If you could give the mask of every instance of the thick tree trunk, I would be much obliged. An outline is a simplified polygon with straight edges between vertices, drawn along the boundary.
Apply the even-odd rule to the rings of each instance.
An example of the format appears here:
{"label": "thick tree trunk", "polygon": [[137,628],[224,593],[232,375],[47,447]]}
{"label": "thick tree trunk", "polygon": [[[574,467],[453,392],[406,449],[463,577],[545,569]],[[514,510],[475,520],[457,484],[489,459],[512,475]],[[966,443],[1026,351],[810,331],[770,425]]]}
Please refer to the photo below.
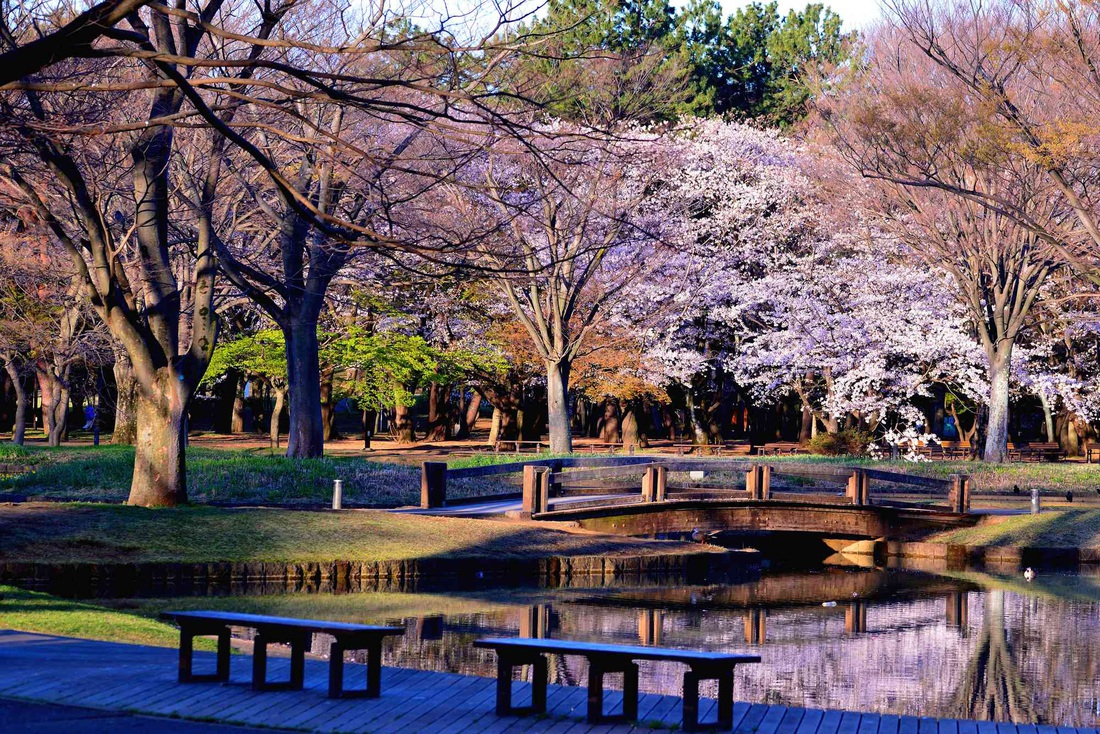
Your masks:
{"label": "thick tree trunk", "polygon": [[988,404],[988,416],[983,455],[983,461],[999,463],[1004,462],[1007,457],[1007,449],[1009,418],[1009,381],[1012,346],[1008,345],[993,355],[989,361],[988,370],[990,389]]}
{"label": "thick tree trunk", "polygon": [[482,397],[479,392],[474,391],[469,401],[466,406],[463,418],[463,438],[468,437],[473,431],[478,420]]}
{"label": "thick tree trunk", "polygon": [[814,418],[813,413],[810,407],[804,404],[802,408],[801,423],[799,438],[799,443],[807,443],[813,437],[814,429]]}
{"label": "thick tree trunk", "polygon": [[286,456],[293,458],[310,458],[323,456],[324,434],[321,407],[319,352],[315,317],[306,314],[293,316],[283,330],[286,344],[289,403],[289,428]]}
{"label": "thick tree trunk", "polygon": [[70,390],[59,380],[53,387],[52,411],[53,415],[50,430],[48,436],[48,445],[52,447],[59,447],[66,436],[67,427],[68,409]]}
{"label": "thick tree trunk", "polygon": [[248,383],[247,376],[242,375],[236,384],[231,416],[230,423],[230,434],[237,434],[242,433],[246,431],[244,408],[245,410],[245,390]]}
{"label": "thick tree trunk", "polygon": [[1039,396],[1044,416],[1044,420],[1045,438],[1046,442],[1058,442],[1058,437],[1054,428],[1054,418],[1049,399],[1043,390],[1039,390]]}
{"label": "thick tree trunk", "polygon": [[603,415],[600,421],[600,428],[598,436],[601,443],[618,443],[620,439],[620,424],[619,407],[616,400],[604,400],[603,409]]}
{"label": "thick tree trunk", "polygon": [[550,443],[550,451],[556,453],[572,453],[572,446],[570,420],[568,407],[569,403],[569,381],[571,364],[564,360],[559,362],[548,361],[546,365],[547,371],[547,407]]}
{"label": "thick tree trunk", "polygon": [[399,403],[395,405],[393,413],[394,417],[393,421],[392,430],[396,441],[400,444],[410,444],[415,442],[415,430],[413,421],[410,412],[410,407]]}
{"label": "thick tree trunk", "polygon": [[443,384],[432,382],[429,389],[428,414],[428,423],[427,432],[424,441],[444,441],[450,437],[448,404],[451,386]]}
{"label": "thick tree trunk", "polygon": [[22,377],[14,364],[9,361],[5,361],[5,370],[12,383],[16,401],[16,407],[13,425],[13,444],[23,445],[25,441],[26,419],[28,403],[28,399]]}
{"label": "thick tree trunk", "polygon": [[489,444],[495,446],[496,442],[500,439],[502,423],[502,416],[503,414],[500,408],[494,407],[491,420],[491,424],[489,436]]}
{"label": "thick tree trunk", "polygon": [[272,450],[279,449],[279,425],[285,402],[286,392],[286,388],[279,388],[275,387],[273,390],[275,397],[275,401],[269,424],[269,437]]}
{"label": "thick tree trunk", "polygon": [[621,422],[621,437],[624,450],[628,450],[632,447],[637,448],[642,448],[642,441],[637,416],[637,412],[629,406]]}
{"label": "thick tree trunk", "polygon": [[136,403],[137,433],[135,447],[135,461],[133,478],[128,504],[150,507],[179,505],[186,502],[185,448],[186,444],[186,398],[173,383],[170,375],[163,371],[158,380],[158,394],[150,396],[139,390]]}
{"label": "thick tree trunk", "polygon": [[132,364],[127,354],[122,350],[118,350],[113,368],[117,392],[115,408],[115,419],[111,443],[119,445],[132,445],[136,442],[137,428],[136,405],[138,390],[138,386],[133,374]]}
{"label": "thick tree trunk", "polygon": [[330,365],[320,370],[320,396],[324,443],[340,438],[335,428],[336,406],[332,398],[334,378],[334,370]]}

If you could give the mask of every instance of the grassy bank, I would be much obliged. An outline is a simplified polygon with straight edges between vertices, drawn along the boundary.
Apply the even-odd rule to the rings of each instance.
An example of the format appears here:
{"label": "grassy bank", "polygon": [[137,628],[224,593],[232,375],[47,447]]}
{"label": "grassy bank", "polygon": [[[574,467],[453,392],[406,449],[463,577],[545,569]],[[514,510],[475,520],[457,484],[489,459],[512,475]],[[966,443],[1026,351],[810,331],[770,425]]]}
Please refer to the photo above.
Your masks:
{"label": "grassy bank", "polygon": [[630,555],[699,550],[698,545],[609,537],[555,529],[545,525],[396,514],[378,511],[312,512],[308,511],[198,507],[158,510],[109,505],[31,504],[0,508],[0,562],[172,562],[195,563],[227,561],[321,562],[334,560],[383,561],[446,557],[538,558],[554,555]]}
{"label": "grassy bank", "polygon": [[976,527],[937,534],[927,539],[932,542],[979,546],[1051,548],[1100,548],[1100,510],[1062,510],[1045,512],[1039,515],[1024,515],[1008,517],[992,517]]}
{"label": "grassy bank", "polygon": [[[10,586],[0,585],[0,628],[64,636],[171,647],[178,644],[178,633],[174,627],[151,618],[121,611],[108,610],[95,605],[67,600]],[[199,641],[200,647],[212,647],[208,642]]]}

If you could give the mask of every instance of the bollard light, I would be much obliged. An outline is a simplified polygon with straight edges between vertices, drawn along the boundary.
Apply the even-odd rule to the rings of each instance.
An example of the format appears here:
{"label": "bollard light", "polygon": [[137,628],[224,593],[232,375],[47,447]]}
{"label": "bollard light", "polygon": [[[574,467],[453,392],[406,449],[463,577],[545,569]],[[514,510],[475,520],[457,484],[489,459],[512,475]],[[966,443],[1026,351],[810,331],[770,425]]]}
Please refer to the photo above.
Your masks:
{"label": "bollard light", "polygon": [[342,494],[343,482],[339,479],[334,479],[333,489],[332,510],[342,510]]}
{"label": "bollard light", "polygon": [[1039,488],[1033,486],[1031,493],[1031,513],[1036,515],[1041,513],[1041,504]]}

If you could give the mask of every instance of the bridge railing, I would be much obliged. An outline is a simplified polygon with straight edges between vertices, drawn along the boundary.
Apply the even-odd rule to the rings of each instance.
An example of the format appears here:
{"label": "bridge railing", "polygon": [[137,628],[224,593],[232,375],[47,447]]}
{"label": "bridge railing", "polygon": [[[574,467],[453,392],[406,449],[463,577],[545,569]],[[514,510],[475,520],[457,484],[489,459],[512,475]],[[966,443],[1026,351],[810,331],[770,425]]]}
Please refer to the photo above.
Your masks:
{"label": "bridge railing", "polygon": [[[549,511],[552,498],[568,498],[570,506],[578,509],[591,504],[602,505],[726,497],[754,501],[804,501],[858,505],[872,504],[906,508],[943,509],[960,513],[969,513],[972,484],[970,476],[958,474],[942,479],[863,467],[741,461],[728,459],[698,459],[655,456],[626,456],[618,457],[578,457],[524,461],[451,470],[442,462],[424,462],[422,470],[421,507],[432,508],[464,503],[521,498],[523,514],[529,516]],[[517,474],[517,490],[455,498],[447,497],[448,483]],[[730,476],[725,483],[714,483],[713,475]],[[787,479],[775,487],[772,478]],[[677,478],[687,473],[688,481]]]}

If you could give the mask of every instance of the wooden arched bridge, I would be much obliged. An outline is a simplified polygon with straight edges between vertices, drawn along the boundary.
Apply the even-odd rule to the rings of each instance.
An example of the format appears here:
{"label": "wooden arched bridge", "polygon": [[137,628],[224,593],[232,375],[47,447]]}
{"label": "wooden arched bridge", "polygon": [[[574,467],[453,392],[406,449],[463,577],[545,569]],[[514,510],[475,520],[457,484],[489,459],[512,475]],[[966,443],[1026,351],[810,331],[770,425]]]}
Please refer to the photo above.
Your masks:
{"label": "wooden arched bridge", "polygon": [[[569,521],[589,529],[628,535],[661,536],[719,532],[802,533],[842,539],[873,539],[971,525],[978,519],[970,513],[971,479],[963,474],[940,479],[864,467],[784,461],[757,461],[651,456],[536,460],[462,469],[448,469],[444,463],[426,462],[423,466],[421,512],[472,516],[515,515],[536,520]],[[477,490],[492,480],[499,490],[486,496]]]}

